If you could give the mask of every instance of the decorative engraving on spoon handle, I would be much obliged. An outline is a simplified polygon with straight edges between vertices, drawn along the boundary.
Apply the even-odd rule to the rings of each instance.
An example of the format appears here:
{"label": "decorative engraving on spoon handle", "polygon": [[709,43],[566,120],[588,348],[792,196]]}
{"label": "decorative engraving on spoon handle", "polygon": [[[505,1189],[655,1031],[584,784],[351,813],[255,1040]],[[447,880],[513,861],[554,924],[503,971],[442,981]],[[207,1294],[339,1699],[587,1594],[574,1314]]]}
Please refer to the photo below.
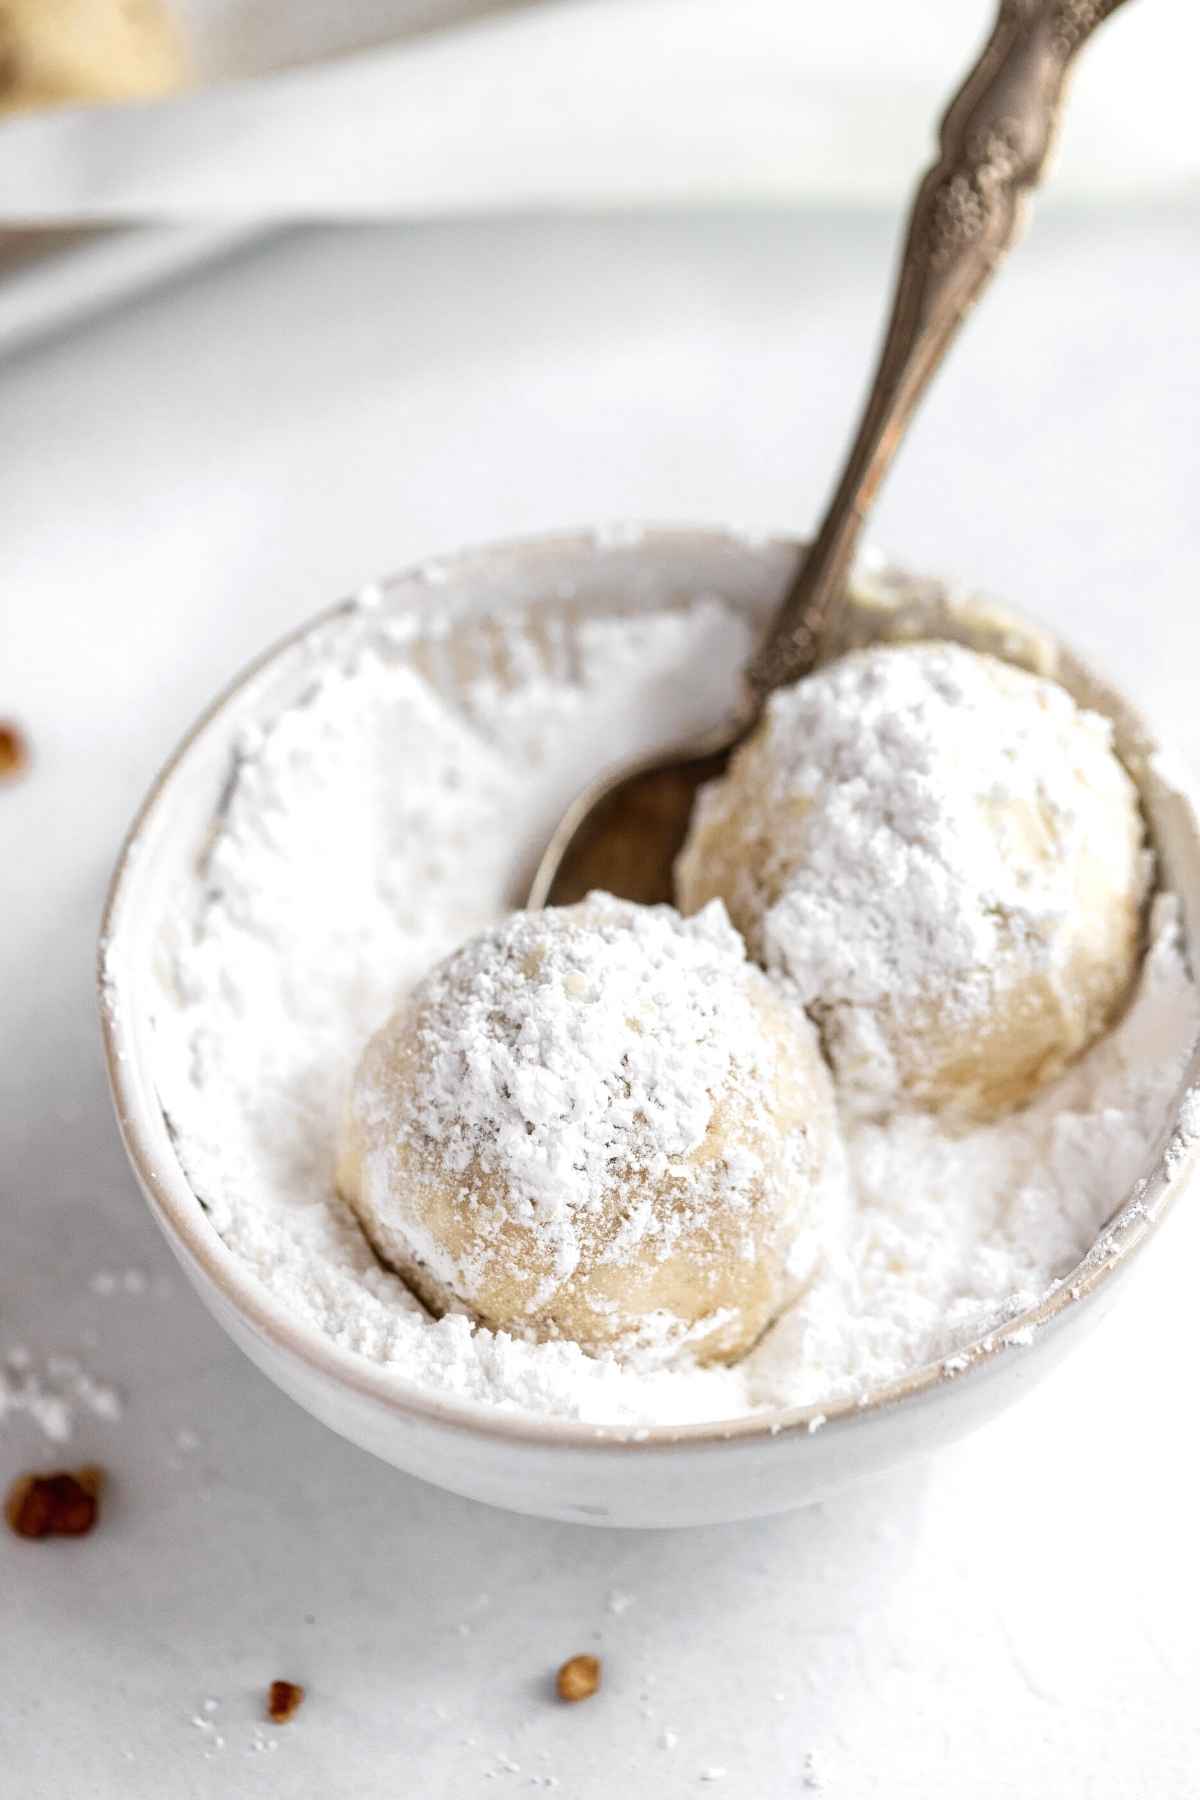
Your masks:
{"label": "decorative engraving on spoon handle", "polygon": [[823,519],[766,641],[747,671],[750,690],[757,698],[807,672],[816,661],[830,613],[842,593],[861,529],[918,402],[971,306],[1018,234],[1030,192],[1041,174],[1052,146],[1071,60],[1093,30],[1125,0],[1002,0],[991,36],[941,121],[939,158],[922,180],[914,200],[896,282],[892,313],[871,388],[847,461]]}

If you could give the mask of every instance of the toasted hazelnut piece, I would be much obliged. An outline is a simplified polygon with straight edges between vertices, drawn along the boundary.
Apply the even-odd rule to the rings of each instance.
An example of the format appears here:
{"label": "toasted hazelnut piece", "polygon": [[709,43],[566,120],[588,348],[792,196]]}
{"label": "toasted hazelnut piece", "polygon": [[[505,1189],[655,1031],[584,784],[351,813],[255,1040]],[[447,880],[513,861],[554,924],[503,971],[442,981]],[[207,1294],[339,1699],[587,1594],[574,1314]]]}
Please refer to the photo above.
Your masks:
{"label": "toasted hazelnut piece", "polygon": [[285,1680],[276,1679],[270,1683],[267,1699],[267,1716],[273,1723],[280,1724],[288,1722],[294,1715],[304,1701],[306,1689],[301,1685]]}
{"label": "toasted hazelnut piece", "polygon": [[29,751],[27,742],[17,725],[7,721],[0,721],[0,780],[13,780],[24,772],[29,762]]}
{"label": "toasted hazelnut piece", "polygon": [[556,1693],[561,1700],[572,1703],[588,1699],[594,1695],[599,1688],[601,1677],[601,1663],[598,1657],[588,1654],[580,1654],[569,1659],[559,1668],[556,1678]]}
{"label": "toasted hazelnut piece", "polygon": [[103,1474],[97,1467],[87,1466],[73,1473],[64,1471],[43,1475],[31,1473],[19,1478],[10,1489],[5,1504],[5,1515],[14,1534],[31,1539],[39,1539],[51,1536],[82,1536],[90,1532],[97,1521]]}

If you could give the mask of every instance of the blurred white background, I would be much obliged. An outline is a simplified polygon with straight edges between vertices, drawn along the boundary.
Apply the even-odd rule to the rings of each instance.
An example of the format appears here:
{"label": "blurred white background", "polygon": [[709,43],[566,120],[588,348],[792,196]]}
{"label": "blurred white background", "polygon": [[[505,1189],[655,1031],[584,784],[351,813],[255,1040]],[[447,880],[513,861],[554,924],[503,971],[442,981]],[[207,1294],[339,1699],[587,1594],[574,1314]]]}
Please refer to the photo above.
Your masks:
{"label": "blurred white background", "polygon": [[[472,0],[304,0],[177,0],[191,33],[201,91],[149,106],[40,115],[0,124],[0,219],[51,219],[178,215],[379,216],[502,208],[819,201],[825,203],[897,202],[929,149],[933,119],[992,21],[992,0]],[[1056,191],[1062,196],[1180,196],[1200,186],[1200,136],[1194,128],[1200,11],[1193,0],[1131,0],[1085,50],[1063,142]]]}

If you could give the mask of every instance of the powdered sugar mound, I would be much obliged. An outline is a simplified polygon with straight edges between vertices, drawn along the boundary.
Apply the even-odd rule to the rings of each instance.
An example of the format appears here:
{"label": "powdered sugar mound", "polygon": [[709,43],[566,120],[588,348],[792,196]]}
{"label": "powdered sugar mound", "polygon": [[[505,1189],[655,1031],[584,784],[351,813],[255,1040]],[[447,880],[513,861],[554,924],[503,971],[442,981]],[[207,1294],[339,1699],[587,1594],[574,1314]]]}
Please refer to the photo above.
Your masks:
{"label": "powdered sugar mound", "polygon": [[[265,718],[238,747],[198,881],[179,893],[155,958],[163,986],[156,1014],[157,1080],[185,1170],[226,1245],[294,1316],[413,1387],[503,1410],[632,1427],[731,1418],[756,1408],[817,1403],[861,1394],[1011,1318],[1089,1250],[1159,1133],[1199,1020],[1172,900],[1157,904],[1148,959],[1132,1003],[1113,1030],[1033,1106],[987,1127],[950,1135],[929,1117],[850,1125],[827,1176],[829,1229],[823,1263],[799,1302],[738,1367],[653,1370],[583,1353],[573,1342],[528,1343],[454,1315],[433,1322],[397,1277],[382,1267],[334,1187],[334,1158],[348,1087],[364,1044],[440,957],[520,903],[533,860],[567,802],[600,770],[706,726],[733,701],[752,635],[746,620],[715,599],[657,610],[579,617],[566,605],[433,627],[371,610],[371,635],[333,647],[301,701]],[[864,956],[887,948],[861,940]]]}

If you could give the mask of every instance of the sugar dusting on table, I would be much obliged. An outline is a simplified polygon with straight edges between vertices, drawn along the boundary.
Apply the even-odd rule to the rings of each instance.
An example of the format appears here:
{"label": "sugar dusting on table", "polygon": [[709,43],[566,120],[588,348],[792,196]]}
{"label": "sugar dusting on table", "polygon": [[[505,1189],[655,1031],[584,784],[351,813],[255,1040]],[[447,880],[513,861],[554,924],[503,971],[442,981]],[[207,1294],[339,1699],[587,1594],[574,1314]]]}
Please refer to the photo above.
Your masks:
{"label": "sugar dusting on table", "polygon": [[72,1437],[81,1416],[91,1416],[110,1423],[119,1420],[123,1408],[116,1389],[92,1373],[76,1355],[57,1353],[38,1358],[25,1345],[14,1345],[0,1356],[0,1429],[9,1419],[24,1416],[51,1442],[64,1444]]}
{"label": "sugar dusting on table", "polygon": [[737,1368],[654,1369],[584,1354],[571,1343],[531,1344],[476,1328],[462,1315],[431,1321],[398,1278],[381,1266],[332,1186],[337,1136],[348,1083],[363,1043],[437,958],[518,903],[533,859],[567,801],[598,770],[701,728],[731,702],[752,635],[745,617],[710,595],[651,611],[583,614],[554,601],[528,614],[417,622],[370,608],[333,644],[303,698],[241,736],[198,886],[178,896],[158,954],[164,994],[156,1016],[157,1080],[185,1170],[223,1240],[287,1307],[345,1348],[442,1395],[557,1417],[633,1426],[737,1417],[750,1411],[855,1398],[1012,1320],[1083,1256],[1139,1172],[1164,1121],[1200,1016],[1183,960],[1177,904],[1168,896],[1155,903],[1147,963],[1132,1005],[1115,1029],[1028,1110],[956,1136],[923,1114],[845,1126],[840,1177],[846,1204],[835,1209],[823,1262],[802,1298]]}

